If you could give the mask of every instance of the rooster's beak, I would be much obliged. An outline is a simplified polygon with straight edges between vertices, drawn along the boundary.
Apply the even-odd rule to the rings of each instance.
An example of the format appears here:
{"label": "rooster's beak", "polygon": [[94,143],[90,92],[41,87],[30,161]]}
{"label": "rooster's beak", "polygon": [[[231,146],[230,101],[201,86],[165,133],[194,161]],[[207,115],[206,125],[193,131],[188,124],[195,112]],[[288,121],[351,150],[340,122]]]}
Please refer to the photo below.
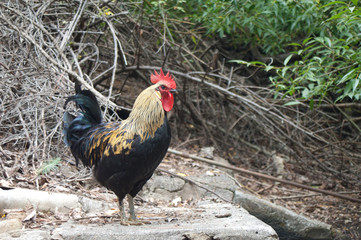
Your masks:
{"label": "rooster's beak", "polygon": [[177,93],[177,90],[175,89],[170,89],[169,92],[173,93]]}

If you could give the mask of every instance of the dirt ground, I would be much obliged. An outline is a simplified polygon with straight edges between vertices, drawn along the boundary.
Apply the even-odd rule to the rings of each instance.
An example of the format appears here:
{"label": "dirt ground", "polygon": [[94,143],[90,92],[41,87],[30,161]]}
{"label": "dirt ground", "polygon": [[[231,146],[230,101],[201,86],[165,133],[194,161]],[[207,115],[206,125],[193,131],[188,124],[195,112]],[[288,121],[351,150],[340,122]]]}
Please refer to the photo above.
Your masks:
{"label": "dirt ground", "polygon": [[[331,196],[327,196],[306,190],[267,181],[249,176],[237,174],[233,174],[228,172],[243,188],[263,198],[301,214],[321,221],[330,224],[337,230],[334,239],[361,239],[361,213],[360,204],[336,198]],[[115,195],[108,191],[93,180],[90,169],[76,168],[71,157],[65,157],[58,166],[53,169],[46,174],[38,175],[34,172],[27,175],[22,174],[20,167],[9,179],[1,180],[0,185],[3,186],[36,189],[54,192],[62,192],[76,194],[103,201],[117,202]],[[119,221],[117,215],[111,214],[106,216],[88,217],[84,217],[79,213],[73,211],[69,217],[63,214],[38,213],[37,217],[25,222],[27,228],[40,228],[46,225],[60,224],[67,221],[71,218],[80,223],[106,223],[115,221]],[[168,154],[159,167],[182,176],[196,176],[206,172],[210,174],[215,171],[224,171],[218,170],[206,164],[172,154]],[[172,202],[152,201],[146,201],[138,197],[136,199],[136,205],[163,206],[177,205],[190,207],[195,204],[193,199],[179,199]],[[361,198],[361,191],[351,186],[345,187],[337,183],[338,179],[332,178],[324,180],[330,182],[336,182],[335,186],[330,190],[337,192],[347,192],[349,196],[356,198]],[[315,183],[311,181],[319,181],[319,178],[310,176],[306,177],[296,173],[288,174],[303,184]],[[142,218],[157,220],[170,217],[160,213],[154,214],[143,212]],[[29,215],[33,209],[29,209],[23,215]],[[215,201],[221,201],[215,196]],[[6,170],[10,173],[10,168]],[[320,187],[324,186],[321,182]]]}

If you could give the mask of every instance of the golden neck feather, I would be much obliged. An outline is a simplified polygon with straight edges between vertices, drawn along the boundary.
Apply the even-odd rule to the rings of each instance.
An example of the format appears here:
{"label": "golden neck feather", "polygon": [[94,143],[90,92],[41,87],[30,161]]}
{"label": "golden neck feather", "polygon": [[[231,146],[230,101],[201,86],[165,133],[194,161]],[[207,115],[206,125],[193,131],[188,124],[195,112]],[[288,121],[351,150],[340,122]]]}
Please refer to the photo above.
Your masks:
{"label": "golden neck feather", "polygon": [[[107,156],[110,154],[110,149],[112,149],[113,154],[121,154],[124,150],[128,150],[124,153],[129,155],[135,135],[139,135],[142,142],[151,137],[154,137],[155,132],[160,128],[164,122],[165,113],[160,100],[161,96],[158,90],[154,90],[161,84],[157,84],[149,87],[139,94],[135,102],[132,111],[127,119],[123,120],[115,129],[113,124],[109,125],[112,134],[106,134],[110,131],[104,131],[102,135],[95,131],[92,136],[96,139],[89,154],[89,158],[94,149],[98,149],[100,146],[104,151],[104,155]],[[106,142],[108,145],[102,145],[102,142]]]}
{"label": "golden neck feather", "polygon": [[143,90],[137,98],[135,102],[132,110],[128,118],[122,122],[122,125],[132,132],[146,138],[145,133],[148,133],[150,136],[154,136],[155,131],[164,123],[164,111],[160,100],[161,96],[159,92],[155,89],[161,84],[155,84]]}

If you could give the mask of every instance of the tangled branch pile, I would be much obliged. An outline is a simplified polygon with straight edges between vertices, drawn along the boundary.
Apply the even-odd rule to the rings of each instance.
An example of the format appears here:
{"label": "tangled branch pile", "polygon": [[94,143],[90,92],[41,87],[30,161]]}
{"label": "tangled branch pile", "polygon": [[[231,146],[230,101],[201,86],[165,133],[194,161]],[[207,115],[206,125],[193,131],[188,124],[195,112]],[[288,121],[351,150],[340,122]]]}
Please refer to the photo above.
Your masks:
{"label": "tangled branch pile", "polygon": [[[184,147],[196,144],[216,146],[217,150],[235,164],[243,164],[266,172],[274,169],[272,157],[277,155],[289,159],[289,170],[305,175],[310,174],[327,176],[331,174],[339,176],[343,184],[359,184],[361,179],[361,155],[359,118],[354,118],[359,112],[360,105],[354,104],[336,105],[322,100],[316,109],[310,109],[307,103],[295,105],[284,105],[291,99],[285,96],[280,101],[274,98],[274,92],[266,85],[255,84],[267,80],[266,73],[228,62],[237,57],[224,42],[204,37],[201,29],[197,32],[189,30],[191,23],[169,19],[164,15],[144,13],[145,3],[110,1],[11,1],[0,4],[0,18],[3,23],[0,27],[1,41],[0,67],[2,83],[0,87],[0,155],[2,164],[9,169],[21,162],[22,171],[33,171],[46,159],[66,154],[61,128],[64,98],[73,93],[75,81],[94,92],[100,100],[107,120],[119,120],[131,106],[139,92],[149,84],[148,80],[151,70],[163,68],[172,73],[176,79],[179,93],[176,98],[175,111],[169,115],[173,131],[173,146]],[[9,171],[0,173],[8,178]],[[352,113],[349,109],[359,110]]]}

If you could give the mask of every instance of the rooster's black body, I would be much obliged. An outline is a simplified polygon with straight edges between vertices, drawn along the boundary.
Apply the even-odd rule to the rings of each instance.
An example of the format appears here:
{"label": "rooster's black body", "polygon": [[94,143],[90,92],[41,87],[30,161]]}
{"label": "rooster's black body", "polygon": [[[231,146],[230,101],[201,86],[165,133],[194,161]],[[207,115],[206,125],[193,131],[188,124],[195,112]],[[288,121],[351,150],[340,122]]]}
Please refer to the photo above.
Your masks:
{"label": "rooster's black body", "polygon": [[[169,111],[173,105],[173,96],[167,100],[171,91],[175,89],[175,84],[167,87],[167,77],[165,81],[160,81],[144,90],[138,97],[128,118],[120,122],[110,123],[102,123],[101,111],[94,95],[89,90],[82,90],[74,96],[68,98],[67,102],[74,101],[81,108],[81,113],[76,117],[68,113],[64,114],[64,122],[65,142],[70,146],[71,151],[77,162],[81,161],[86,166],[93,167],[94,175],[97,180],[104,186],[111,190],[117,195],[122,210],[123,212],[123,200],[126,195],[129,194],[131,218],[135,219],[133,199],[147,181],[151,176],[164,157],[170,144],[171,136],[170,128],[166,115],[165,110]],[[168,100],[172,101],[170,109]],[[159,76],[165,78],[162,72]]]}

